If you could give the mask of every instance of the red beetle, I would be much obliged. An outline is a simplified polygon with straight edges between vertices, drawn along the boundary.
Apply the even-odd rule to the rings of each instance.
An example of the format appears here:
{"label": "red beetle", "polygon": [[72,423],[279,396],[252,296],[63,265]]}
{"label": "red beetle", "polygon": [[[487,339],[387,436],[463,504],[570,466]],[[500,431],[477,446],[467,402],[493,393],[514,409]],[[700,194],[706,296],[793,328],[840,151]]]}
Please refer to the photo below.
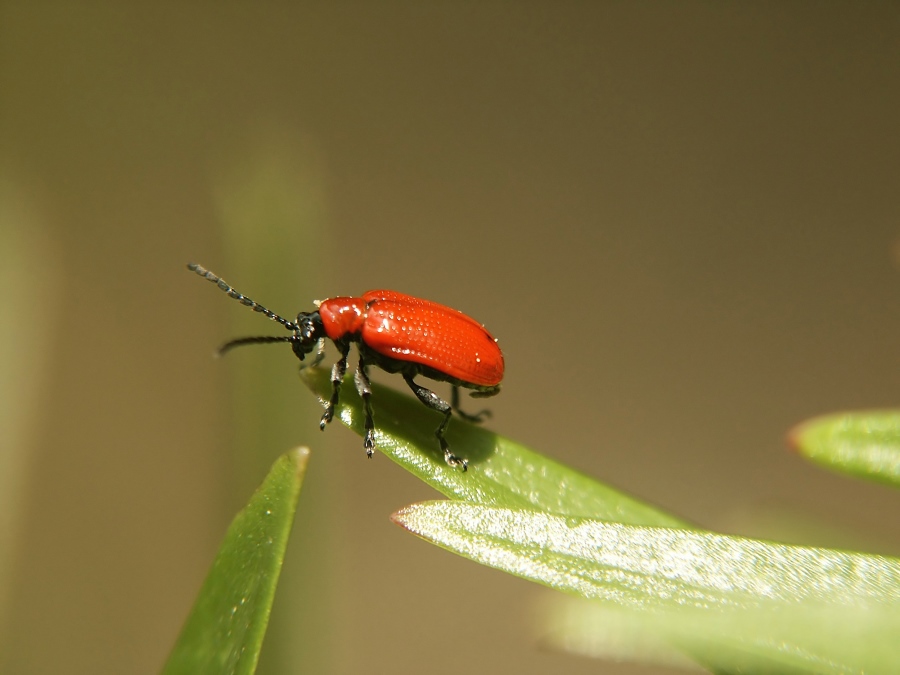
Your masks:
{"label": "red beetle", "polygon": [[[447,464],[467,469],[467,461],[451,453],[444,435],[453,410],[466,420],[480,422],[487,410],[471,416],[458,408],[459,387],[472,388],[472,397],[490,397],[499,393],[504,370],[504,360],[496,339],[480,324],[461,312],[433,302],[389,290],[370,290],[359,297],[336,297],[319,302],[317,311],[299,313],[295,321],[288,321],[238,292],[217,275],[192,262],[187,268],[214,283],[231,297],[293,331],[291,336],[265,336],[241,338],[229,341],[220,348],[219,354],[239,345],[281,342],[289,342],[295,355],[301,360],[316,348],[321,358],[327,336],[340,351],[341,357],[332,369],[332,395],[319,422],[322,430],[332,420],[346,369],[351,342],[357,342],[359,360],[354,379],[357,390],[364,402],[366,434],[364,444],[368,457],[372,456],[375,446],[370,382],[367,372],[368,366],[375,365],[390,373],[400,373],[422,404],[445,415],[435,432]],[[413,380],[418,375],[450,383],[452,387],[452,402],[448,403],[433,392]]]}

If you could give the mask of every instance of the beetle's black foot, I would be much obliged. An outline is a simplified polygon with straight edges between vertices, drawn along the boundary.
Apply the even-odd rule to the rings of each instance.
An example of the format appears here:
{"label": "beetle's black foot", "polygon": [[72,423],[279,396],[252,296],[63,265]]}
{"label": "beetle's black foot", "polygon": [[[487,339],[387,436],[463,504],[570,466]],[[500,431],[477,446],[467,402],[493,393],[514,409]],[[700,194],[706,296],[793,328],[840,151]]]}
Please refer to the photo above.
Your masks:
{"label": "beetle's black foot", "polygon": [[334,413],[334,409],[332,406],[328,406],[322,416],[319,424],[321,431],[325,429],[326,425],[332,421]]}
{"label": "beetle's black foot", "polygon": [[374,453],[375,448],[374,431],[373,429],[367,429],[365,438],[364,445],[366,452],[368,458],[371,459]]}
{"label": "beetle's black foot", "polygon": [[436,435],[440,444],[444,457],[446,463],[452,467],[462,467],[463,472],[467,471],[468,461],[464,458],[459,457],[453,454],[450,450],[449,445],[442,435],[442,429],[439,429]]}
{"label": "beetle's black foot", "polygon": [[459,457],[453,454],[449,450],[445,450],[444,453],[445,462],[450,466],[455,467],[461,467],[463,472],[466,472],[468,464],[467,459]]}

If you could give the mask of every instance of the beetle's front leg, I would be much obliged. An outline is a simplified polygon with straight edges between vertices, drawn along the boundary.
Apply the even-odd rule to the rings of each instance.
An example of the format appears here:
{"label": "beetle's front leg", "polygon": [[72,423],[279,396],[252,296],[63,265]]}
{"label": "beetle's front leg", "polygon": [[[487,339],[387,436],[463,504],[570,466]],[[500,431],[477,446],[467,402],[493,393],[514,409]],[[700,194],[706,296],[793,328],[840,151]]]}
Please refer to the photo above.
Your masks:
{"label": "beetle's front leg", "polygon": [[341,358],[334,365],[332,369],[331,379],[332,383],[332,394],[320,421],[320,429],[324,430],[326,425],[332,421],[335,408],[339,401],[340,391],[344,376],[346,372],[349,350],[349,344],[336,344],[341,352]]}
{"label": "beetle's front leg", "polygon": [[316,350],[316,354],[312,361],[307,366],[314,368],[319,366],[325,356],[325,338],[320,338],[317,344]]}

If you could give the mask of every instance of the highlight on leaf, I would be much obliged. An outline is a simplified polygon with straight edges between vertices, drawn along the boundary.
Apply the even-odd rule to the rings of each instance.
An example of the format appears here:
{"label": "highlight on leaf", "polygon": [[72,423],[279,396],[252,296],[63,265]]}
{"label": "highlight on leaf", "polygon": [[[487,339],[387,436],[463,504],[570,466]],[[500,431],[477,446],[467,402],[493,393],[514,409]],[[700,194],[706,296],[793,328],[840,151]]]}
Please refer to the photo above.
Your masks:
{"label": "highlight on leaf", "polygon": [[450,501],[415,504],[396,512],[392,518],[405,529],[464,557],[593,602],[635,621],[634,612],[641,612],[639,636],[649,635],[708,667],[757,670],[777,666],[812,673],[891,672],[886,665],[900,663],[900,647],[894,637],[900,629],[900,560],[883,556],[780,544],[693,530],[637,526],[516,509],[496,508]]}

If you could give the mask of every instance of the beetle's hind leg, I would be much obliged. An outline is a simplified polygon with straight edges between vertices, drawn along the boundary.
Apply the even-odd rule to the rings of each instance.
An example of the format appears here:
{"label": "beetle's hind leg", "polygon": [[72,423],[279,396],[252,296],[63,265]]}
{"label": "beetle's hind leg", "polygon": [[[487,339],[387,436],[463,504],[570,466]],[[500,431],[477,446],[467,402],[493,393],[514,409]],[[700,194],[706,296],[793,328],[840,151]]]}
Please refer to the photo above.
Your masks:
{"label": "beetle's hind leg", "polygon": [[449,445],[444,437],[444,433],[449,423],[452,413],[452,406],[432,391],[414,382],[412,375],[404,374],[404,379],[420,401],[428,407],[443,414],[444,418],[435,433],[447,464],[454,467],[461,466],[463,471],[467,470],[467,460],[451,453]]}
{"label": "beetle's hind leg", "polygon": [[463,411],[460,407],[459,402],[460,394],[458,385],[452,385],[451,406],[458,416],[467,421],[473,423],[482,423],[485,419],[489,418],[493,415],[490,410],[484,409],[474,414]]}
{"label": "beetle's hind leg", "polygon": [[368,458],[372,457],[375,449],[374,430],[374,419],[370,400],[372,392],[371,386],[367,371],[367,366],[361,353],[360,355],[358,367],[354,376],[354,381],[358,392],[364,403],[365,419],[365,436],[364,445]]}

